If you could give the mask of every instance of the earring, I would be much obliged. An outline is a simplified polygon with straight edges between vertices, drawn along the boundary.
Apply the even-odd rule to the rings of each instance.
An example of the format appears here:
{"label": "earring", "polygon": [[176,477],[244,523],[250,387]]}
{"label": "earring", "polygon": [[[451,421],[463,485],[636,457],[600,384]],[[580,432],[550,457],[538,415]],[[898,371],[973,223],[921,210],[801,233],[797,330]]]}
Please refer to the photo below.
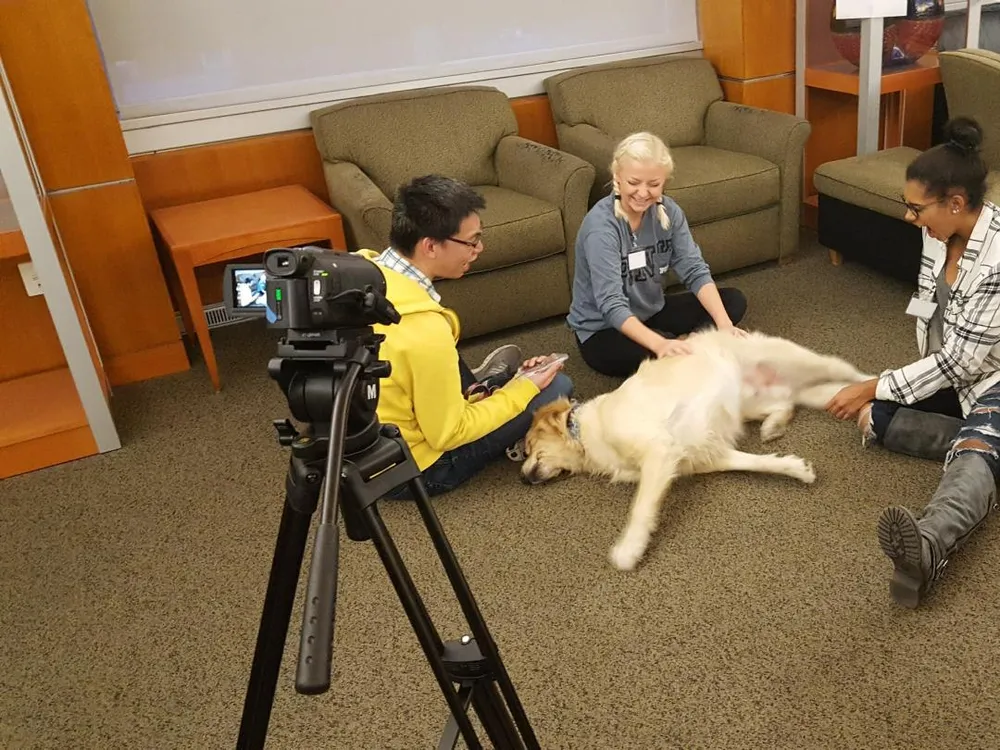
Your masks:
{"label": "earring", "polygon": [[955,214],[959,213],[958,212],[958,208],[954,207],[952,209],[952,213]]}

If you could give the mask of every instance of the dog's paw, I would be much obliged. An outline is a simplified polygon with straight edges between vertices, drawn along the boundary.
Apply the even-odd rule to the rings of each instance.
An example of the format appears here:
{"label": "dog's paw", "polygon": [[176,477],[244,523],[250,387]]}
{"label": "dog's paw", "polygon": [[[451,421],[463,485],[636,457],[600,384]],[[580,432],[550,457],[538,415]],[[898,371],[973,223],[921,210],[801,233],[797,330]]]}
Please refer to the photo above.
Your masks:
{"label": "dog's paw", "polygon": [[760,431],[760,438],[762,442],[769,442],[779,438],[785,434],[787,430],[787,424],[779,421],[766,420],[761,424]]}
{"label": "dog's paw", "polygon": [[642,540],[633,536],[626,535],[621,538],[612,548],[609,555],[610,562],[618,569],[624,571],[629,571],[633,570],[645,553],[646,547],[646,543]]}
{"label": "dog's paw", "polygon": [[816,474],[812,464],[797,456],[788,457],[790,460],[790,468],[789,475],[804,483],[811,484],[816,480]]}

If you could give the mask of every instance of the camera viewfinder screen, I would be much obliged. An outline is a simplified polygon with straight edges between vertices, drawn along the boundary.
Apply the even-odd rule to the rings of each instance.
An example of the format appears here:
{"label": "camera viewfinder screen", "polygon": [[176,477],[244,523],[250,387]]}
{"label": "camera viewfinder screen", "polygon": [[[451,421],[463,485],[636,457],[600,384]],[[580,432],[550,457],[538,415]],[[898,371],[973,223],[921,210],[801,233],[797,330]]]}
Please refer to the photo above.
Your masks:
{"label": "camera viewfinder screen", "polygon": [[265,271],[261,269],[234,270],[234,280],[236,295],[235,307],[240,308],[252,308],[257,307],[262,308],[266,307],[266,284]]}

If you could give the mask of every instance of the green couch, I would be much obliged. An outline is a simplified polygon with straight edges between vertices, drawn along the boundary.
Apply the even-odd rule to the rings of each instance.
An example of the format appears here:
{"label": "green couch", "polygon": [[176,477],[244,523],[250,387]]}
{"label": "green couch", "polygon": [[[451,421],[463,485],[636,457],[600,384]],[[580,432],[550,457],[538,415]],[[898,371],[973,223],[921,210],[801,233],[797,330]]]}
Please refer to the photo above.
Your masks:
{"label": "green couch", "polygon": [[[818,194],[818,236],[820,243],[830,250],[835,263],[842,258],[862,264],[911,284],[916,283],[922,248],[920,229],[905,220],[906,210],[902,197],[907,166],[921,151],[907,146],[900,146],[868,154],[831,161],[818,166],[813,177]],[[983,95],[1000,87],[1000,55],[986,50],[957,50],[939,53],[939,62],[949,116],[972,116],[984,129],[982,154],[990,169],[988,200],[1000,203],[1000,98]]]}
{"label": "green couch", "polygon": [[808,122],[792,115],[726,102],[716,73],[709,60],[689,55],[662,55],[574,69],[548,78],[545,83],[557,129],[560,149],[582,157],[594,166],[597,174],[591,196],[592,203],[610,192],[611,177],[609,169],[614,147],[621,138],[635,131],[650,131],[663,138],[672,151],[676,169],[666,191],[685,212],[692,231],[713,271],[718,273],[767,261],[789,259],[798,249],[802,193],[802,162],[805,143],[811,130]]}
{"label": "green couch", "polygon": [[484,196],[487,205],[483,215],[485,250],[466,277],[436,283],[445,304],[459,312],[464,338],[567,313],[569,307],[572,269],[571,261],[576,234],[586,212],[595,170],[585,160],[518,136],[517,121],[506,95],[493,87],[459,86],[414,90],[357,98],[311,112],[311,122],[333,206],[343,217],[350,247],[381,250],[388,245],[392,200],[398,187],[419,175],[436,173],[464,180]]}

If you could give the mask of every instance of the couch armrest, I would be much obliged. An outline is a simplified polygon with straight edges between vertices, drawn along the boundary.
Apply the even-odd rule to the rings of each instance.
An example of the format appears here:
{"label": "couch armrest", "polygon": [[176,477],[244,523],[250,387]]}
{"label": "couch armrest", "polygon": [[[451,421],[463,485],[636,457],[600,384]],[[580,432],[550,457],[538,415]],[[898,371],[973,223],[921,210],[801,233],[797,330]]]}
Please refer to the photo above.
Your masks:
{"label": "couch armrest", "polygon": [[553,204],[561,210],[569,271],[569,283],[572,284],[576,235],[589,207],[589,197],[595,174],[594,166],[579,157],[518,136],[508,136],[501,139],[497,147],[495,157],[499,186],[522,193]]}
{"label": "couch armrest", "polygon": [[349,162],[324,162],[323,166],[331,204],[334,209],[340,213],[344,221],[351,250],[368,249],[380,251],[387,246],[391,223],[392,203],[360,168]]}
{"label": "couch armrest", "polygon": [[781,227],[779,261],[786,260],[798,251],[800,215],[802,200],[802,180],[804,145],[811,131],[811,124],[806,120],[789,114],[719,100],[709,106],[706,117],[706,146],[755,155],[779,166]]}
{"label": "couch armrest", "polygon": [[618,141],[607,133],[589,124],[565,125],[557,126],[560,148],[589,162],[595,169],[595,178],[591,196],[591,203],[606,195],[610,188],[611,179],[610,166],[614,151]]}

